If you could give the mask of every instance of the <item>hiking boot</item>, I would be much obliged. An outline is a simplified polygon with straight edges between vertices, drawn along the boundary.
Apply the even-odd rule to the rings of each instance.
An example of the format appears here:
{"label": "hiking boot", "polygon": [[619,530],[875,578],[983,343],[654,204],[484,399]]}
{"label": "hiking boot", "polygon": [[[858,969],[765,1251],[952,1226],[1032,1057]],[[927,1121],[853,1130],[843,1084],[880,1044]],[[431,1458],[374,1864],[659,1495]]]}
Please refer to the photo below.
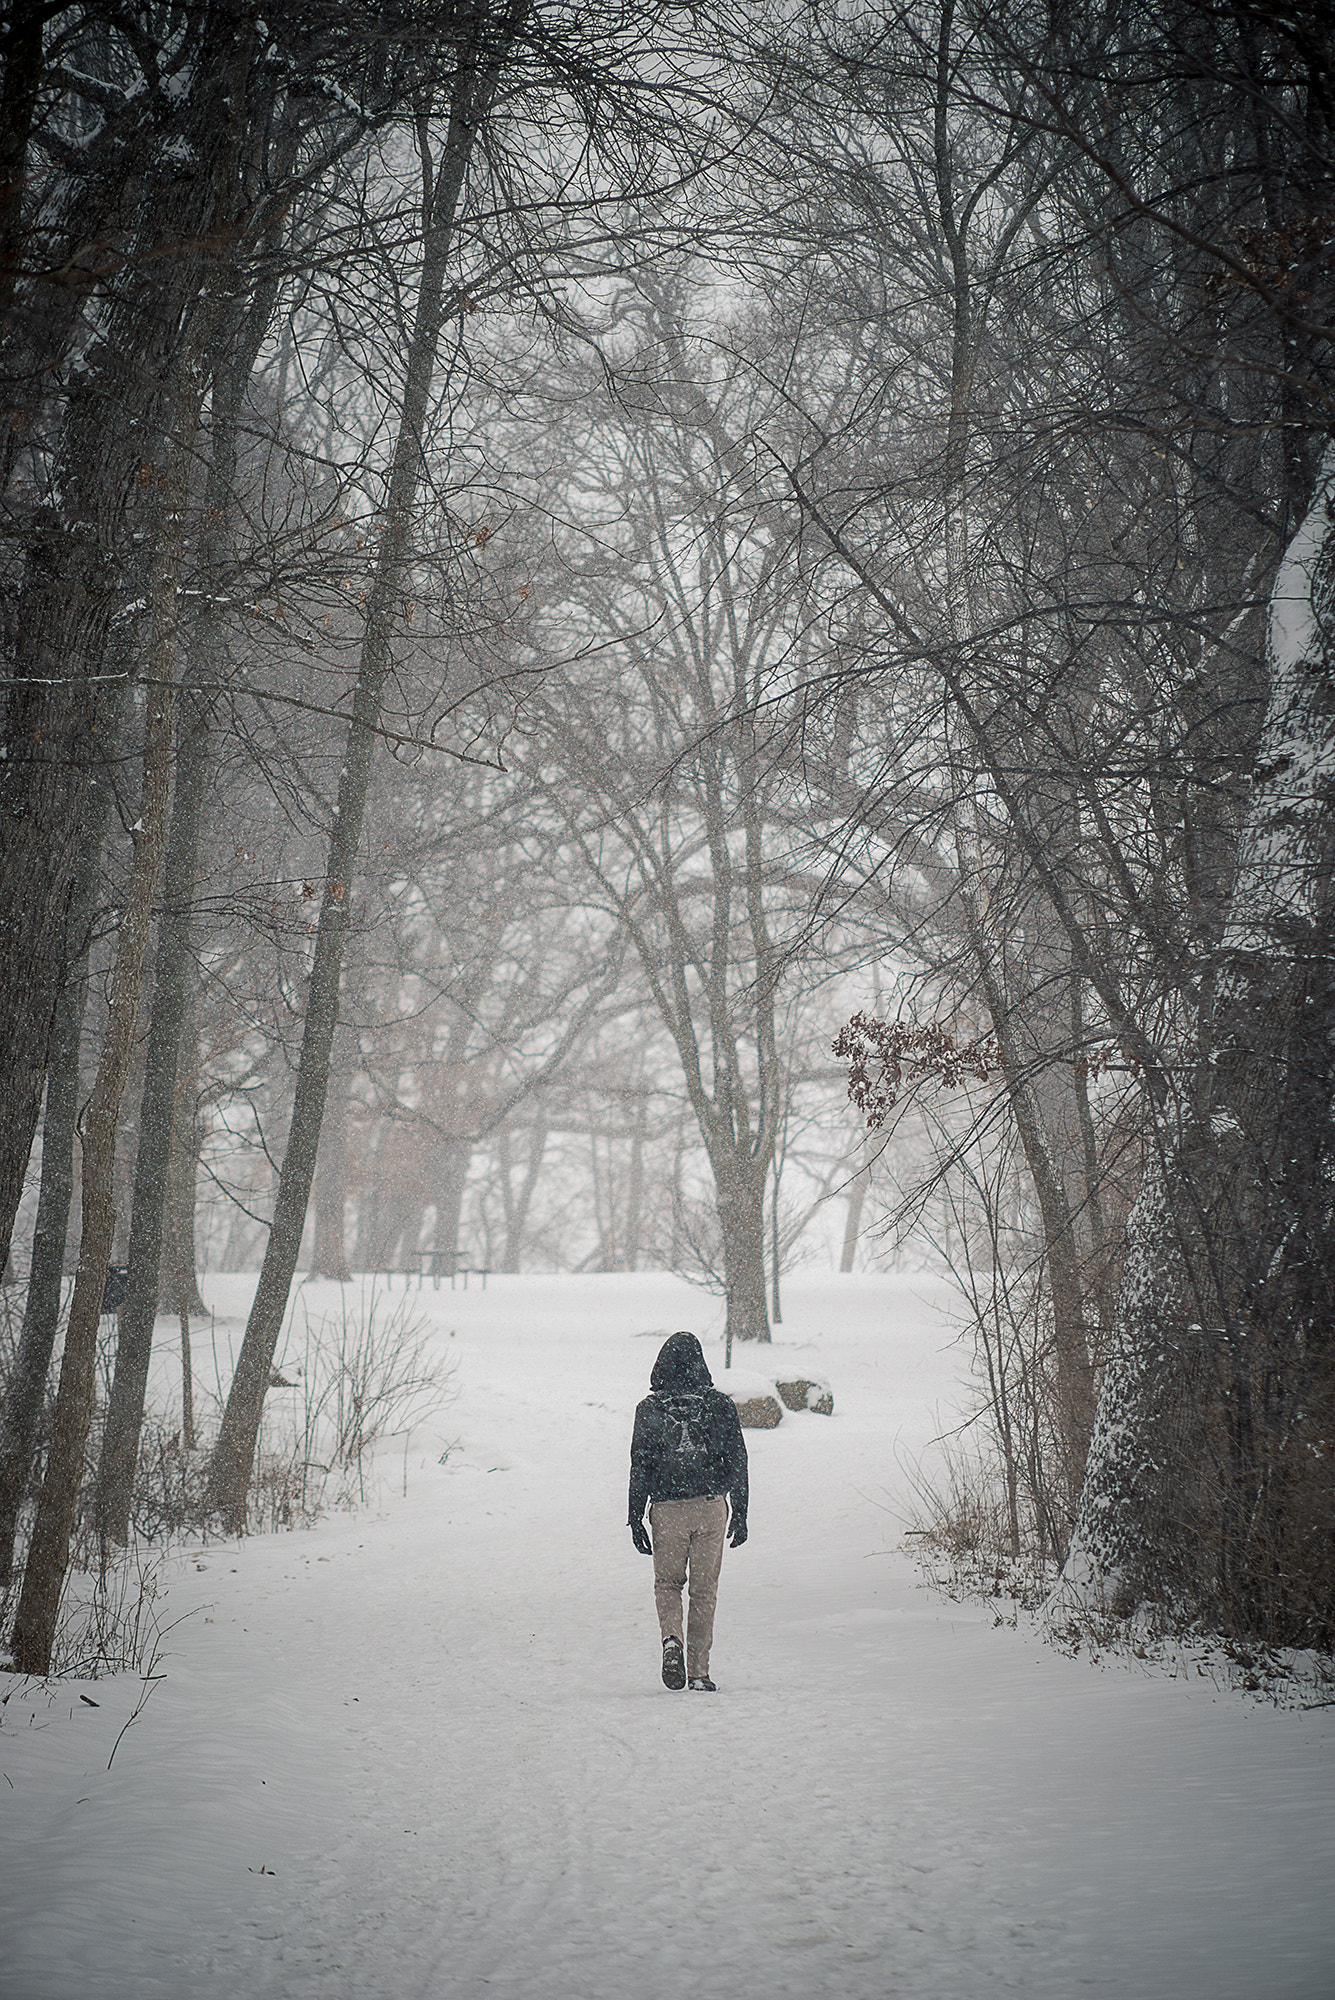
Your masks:
{"label": "hiking boot", "polygon": [[689,1679],[688,1689],[692,1691],[717,1692],[716,1684],[707,1676],[694,1676]]}
{"label": "hiking boot", "polygon": [[670,1690],[679,1691],[687,1685],[683,1649],[681,1639],[670,1635],[663,1643],[662,1672],[663,1684]]}

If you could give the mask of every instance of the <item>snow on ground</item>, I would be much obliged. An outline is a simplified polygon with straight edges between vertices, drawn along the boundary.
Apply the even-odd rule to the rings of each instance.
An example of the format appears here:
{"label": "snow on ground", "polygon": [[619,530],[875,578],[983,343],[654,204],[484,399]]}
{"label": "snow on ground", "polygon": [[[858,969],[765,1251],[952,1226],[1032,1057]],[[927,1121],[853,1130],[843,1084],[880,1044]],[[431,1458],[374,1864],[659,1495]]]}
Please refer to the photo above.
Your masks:
{"label": "snow on ground", "polygon": [[[1211,1686],[1077,1662],[926,1591],[898,1553],[905,1470],[957,1398],[961,1361],[926,1283],[867,1277],[792,1280],[772,1359],[829,1377],[837,1414],[793,1413],[773,1432],[751,1432],[751,1541],[725,1557],[714,1656],[715,1698],[663,1690],[649,1570],[623,1527],[630,1418],[663,1334],[693,1325],[719,1371],[718,1307],[673,1279],[493,1277],[486,1290],[413,1294],[456,1363],[457,1400],[430,1425],[383,1448],[369,1506],[296,1533],[198,1545],[170,1564],[166,1674],[107,1760],[143,1689],[133,1677],[47,1684],[0,1680],[0,1992],[6,2000],[439,2000],[497,1994],[528,2000],[982,2000],[1005,1994],[1121,2000],[1326,2000],[1335,1993],[1334,1711],[1278,1712]],[[246,1284],[217,1279],[218,1339],[240,1336]],[[337,1300],[337,1287],[305,1287],[310,1311]]]}

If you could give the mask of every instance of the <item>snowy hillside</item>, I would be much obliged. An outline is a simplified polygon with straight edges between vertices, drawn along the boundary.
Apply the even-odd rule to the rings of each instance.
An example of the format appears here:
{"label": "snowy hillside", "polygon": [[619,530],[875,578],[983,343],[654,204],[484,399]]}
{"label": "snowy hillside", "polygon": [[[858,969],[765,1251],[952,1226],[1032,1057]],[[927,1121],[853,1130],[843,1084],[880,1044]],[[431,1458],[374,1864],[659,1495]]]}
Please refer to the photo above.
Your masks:
{"label": "snowy hillside", "polygon": [[[10,2000],[437,2000],[499,1992],[523,2000],[963,2000],[1090,1994],[1113,2000],[1320,2000],[1335,1993],[1332,1798],[1335,1710],[1281,1713],[1196,1682],[1088,1667],[924,1590],[901,1554],[902,1455],[922,1452],[956,1403],[962,1364],[925,1283],[870,1277],[793,1280],[772,1364],[829,1378],[836,1414],[789,1413],[774,1431],[751,1432],[751,1541],[725,1558],[713,1661],[719,1695],[667,1694],[660,1682],[650,1571],[623,1525],[630,1418],[664,1334],[694,1326],[720,1374],[717,1306],[673,1279],[650,1277],[492,1278],[486,1291],[413,1293],[454,1373],[455,1399],[432,1424],[380,1448],[367,1507],[293,1534],[193,1545],[170,1562],[165,1675],[107,1763],[142,1689],[133,1677],[43,1685],[0,1677],[0,1991]],[[222,1353],[246,1306],[245,1280],[212,1283]],[[306,1286],[300,1296],[315,1313],[338,1289]],[[175,1329],[161,1321],[163,1384]]]}

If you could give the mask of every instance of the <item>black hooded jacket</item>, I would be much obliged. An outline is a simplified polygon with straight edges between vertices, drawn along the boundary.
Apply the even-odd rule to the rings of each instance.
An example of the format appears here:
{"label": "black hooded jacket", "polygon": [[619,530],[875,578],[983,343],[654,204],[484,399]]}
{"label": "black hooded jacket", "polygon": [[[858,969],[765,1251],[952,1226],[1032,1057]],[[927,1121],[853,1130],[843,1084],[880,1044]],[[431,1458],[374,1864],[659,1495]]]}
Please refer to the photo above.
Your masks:
{"label": "black hooded jacket", "polygon": [[631,1448],[629,1519],[633,1526],[641,1522],[648,1501],[684,1499],[718,1494],[730,1497],[732,1529],[746,1525],[748,1501],[748,1459],[735,1402],[715,1388],[698,1339],[689,1332],[674,1333],[662,1347],[651,1374],[651,1394],[637,1406]]}

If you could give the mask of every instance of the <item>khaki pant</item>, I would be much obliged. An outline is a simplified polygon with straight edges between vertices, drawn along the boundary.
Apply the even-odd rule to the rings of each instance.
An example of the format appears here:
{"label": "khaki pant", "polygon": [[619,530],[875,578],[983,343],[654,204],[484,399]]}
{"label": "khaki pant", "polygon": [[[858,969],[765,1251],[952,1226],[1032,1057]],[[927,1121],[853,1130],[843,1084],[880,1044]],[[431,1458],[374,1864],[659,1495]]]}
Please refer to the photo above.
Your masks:
{"label": "khaki pant", "polygon": [[653,1548],[655,1597],[662,1638],[682,1637],[682,1591],[689,1573],[689,1616],[686,1635],[686,1661],[688,1678],[708,1677],[716,1598],[728,1516],[727,1501],[722,1495],[682,1500],[656,1501],[650,1506],[649,1517]]}

